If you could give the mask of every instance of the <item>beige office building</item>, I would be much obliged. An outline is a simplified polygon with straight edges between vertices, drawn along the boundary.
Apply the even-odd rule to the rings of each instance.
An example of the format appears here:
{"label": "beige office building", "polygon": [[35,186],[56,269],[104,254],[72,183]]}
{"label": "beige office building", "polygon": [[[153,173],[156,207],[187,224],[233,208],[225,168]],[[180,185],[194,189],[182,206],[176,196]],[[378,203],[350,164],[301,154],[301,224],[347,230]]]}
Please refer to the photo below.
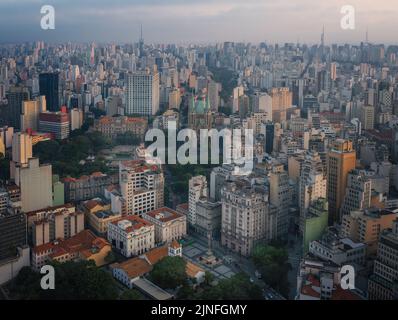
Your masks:
{"label": "beige office building", "polygon": [[327,189],[329,208],[329,216],[330,222],[341,222],[340,210],[345,194],[346,190],[348,173],[356,167],[356,155],[351,141],[341,139],[337,139],[328,153],[327,158],[327,180],[328,182]]}
{"label": "beige office building", "polygon": [[39,158],[30,158],[28,164],[23,166],[17,165],[15,172],[15,182],[17,186],[19,186],[21,194],[21,201],[22,211],[25,212],[33,211],[53,206],[52,205],[52,165],[39,165]]}

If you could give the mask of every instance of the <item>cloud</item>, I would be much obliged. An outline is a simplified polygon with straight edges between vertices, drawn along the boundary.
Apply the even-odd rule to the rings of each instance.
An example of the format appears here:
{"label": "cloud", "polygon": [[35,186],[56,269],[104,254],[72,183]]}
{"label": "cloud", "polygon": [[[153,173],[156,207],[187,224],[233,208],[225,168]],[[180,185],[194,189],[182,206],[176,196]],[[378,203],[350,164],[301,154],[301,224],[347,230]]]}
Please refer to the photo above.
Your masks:
{"label": "cloud", "polygon": [[[328,1],[310,0],[200,0],[35,0],[0,0],[0,29],[7,32],[0,32],[0,42],[43,40],[52,41],[132,41],[137,39],[140,23],[144,25],[145,39],[151,42],[210,42],[227,40],[256,42],[266,40],[273,42],[294,42],[298,39],[303,42],[319,42],[322,25],[326,27],[326,42],[357,42],[362,41],[367,27],[373,41],[394,43],[398,41],[392,31],[398,29],[398,8],[392,8],[390,0],[332,0]],[[356,8],[357,29],[353,31],[344,31],[340,29],[340,8],[348,2]],[[56,12],[56,30],[40,30],[40,7],[45,4],[54,5]]]}

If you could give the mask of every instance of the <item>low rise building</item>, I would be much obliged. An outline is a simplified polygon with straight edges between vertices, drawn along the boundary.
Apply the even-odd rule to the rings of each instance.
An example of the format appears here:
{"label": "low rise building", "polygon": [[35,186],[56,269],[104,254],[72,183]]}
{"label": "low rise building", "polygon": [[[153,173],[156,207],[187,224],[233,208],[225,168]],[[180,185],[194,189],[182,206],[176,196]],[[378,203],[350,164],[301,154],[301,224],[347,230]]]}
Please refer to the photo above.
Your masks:
{"label": "low rise building", "polygon": [[106,258],[111,251],[111,246],[105,239],[95,236],[90,230],[85,230],[66,240],[58,239],[49,243],[34,247],[32,250],[31,265],[35,270],[40,270],[41,267],[51,261],[56,261],[62,263],[69,261],[86,260],[93,260],[97,266],[102,266],[106,264]]}
{"label": "low rise building", "polygon": [[112,139],[117,137],[117,135],[122,134],[129,132],[136,136],[143,139],[148,128],[148,120],[144,118],[140,118],[123,116],[113,117],[108,116],[104,116],[94,122],[94,130],[101,132],[105,136]]}
{"label": "low rise building", "polygon": [[166,207],[165,207],[142,214],[142,217],[151,223],[155,225],[155,243],[170,243],[174,240],[178,240],[185,236],[187,232],[187,221],[186,216],[182,215],[171,209]]}
{"label": "low rise building", "polygon": [[367,255],[375,255],[377,250],[380,233],[387,229],[391,228],[394,220],[398,217],[398,213],[392,210],[372,208],[373,209],[369,209],[358,211],[353,211],[349,214],[343,216],[341,228],[341,236],[350,238],[357,242],[361,242],[367,245]]}
{"label": "low rise building", "polygon": [[65,196],[65,202],[77,202],[82,201],[89,200],[93,198],[103,196],[105,188],[113,184],[117,184],[119,182],[119,178],[118,174],[107,175],[100,172],[95,172],[88,176],[84,175],[79,178],[66,178],[63,180],[64,184]]}
{"label": "low rise building", "polygon": [[74,236],[84,230],[84,213],[71,204],[68,204],[59,206],[50,207],[40,210],[33,211],[26,213],[27,218],[28,232],[31,241],[34,246],[39,246],[58,239],[64,240]]}
{"label": "low rise building", "polygon": [[366,245],[362,243],[357,243],[348,238],[340,238],[331,227],[324,235],[321,240],[312,241],[309,246],[309,252],[313,255],[317,257],[326,261],[330,261],[334,263],[339,266],[347,264],[353,264],[353,263],[362,265],[365,263],[366,249]]}
{"label": "low rise building", "polygon": [[114,248],[118,250],[123,255],[126,257],[131,257],[135,255],[140,255],[155,247],[155,226],[151,223],[137,216],[126,216],[110,223],[108,226],[107,238]]}
{"label": "low rise building", "polygon": [[121,218],[121,213],[117,212],[112,212],[111,207],[111,203],[100,198],[93,198],[95,199],[85,201],[81,205],[82,210],[85,214],[85,218],[86,226],[92,230],[97,235],[106,237],[109,223],[117,220]]}

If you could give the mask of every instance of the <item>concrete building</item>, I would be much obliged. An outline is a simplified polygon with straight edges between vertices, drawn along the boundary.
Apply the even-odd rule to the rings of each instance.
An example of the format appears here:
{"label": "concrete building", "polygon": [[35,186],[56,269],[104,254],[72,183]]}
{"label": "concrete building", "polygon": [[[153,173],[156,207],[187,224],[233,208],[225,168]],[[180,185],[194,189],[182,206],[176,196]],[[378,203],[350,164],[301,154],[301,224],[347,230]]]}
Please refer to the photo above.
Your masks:
{"label": "concrete building", "polygon": [[64,263],[68,261],[81,261],[79,260],[93,261],[98,268],[106,264],[106,258],[111,251],[111,246],[105,239],[95,236],[90,230],[85,230],[66,240],[58,240],[32,248],[31,263],[32,268],[37,271],[41,269],[41,267],[52,261],[60,263]]}
{"label": "concrete building", "polygon": [[221,212],[222,207],[220,202],[213,202],[206,198],[200,198],[196,205],[196,232],[206,237],[209,233],[213,239],[220,239],[221,225]]}
{"label": "concrete building", "polygon": [[85,217],[86,226],[99,236],[107,236],[108,224],[121,218],[122,214],[119,212],[113,212],[111,209],[111,203],[100,198],[95,198],[90,200],[84,201],[81,205],[81,209],[84,213]]}
{"label": "concrete building", "polygon": [[70,131],[72,131],[77,130],[81,128],[83,124],[83,111],[82,109],[74,108],[70,110]]}
{"label": "concrete building", "polygon": [[159,74],[156,70],[152,72],[148,69],[144,71],[137,71],[127,75],[126,92],[126,106],[125,111],[126,115],[131,115],[136,114],[150,116],[155,115],[159,109]]}
{"label": "concrete building", "polygon": [[362,129],[365,130],[370,130],[374,129],[375,112],[375,108],[373,106],[367,105],[365,105],[361,107],[360,120],[362,125]]}
{"label": "concrete building", "polygon": [[140,255],[155,247],[155,226],[151,223],[135,215],[121,218],[109,224],[108,229],[107,238],[114,248],[118,250],[124,257],[131,257],[135,255]]}
{"label": "concrete building", "polygon": [[369,300],[398,300],[398,218],[393,223],[392,228],[381,232],[377,253],[377,258],[374,264],[374,270],[369,279],[368,296]]}
{"label": "concrete building", "polygon": [[309,208],[314,201],[320,198],[326,198],[326,188],[327,186],[326,173],[324,169],[322,161],[318,153],[312,152],[305,156],[304,161],[299,165],[301,166],[299,182],[298,196],[300,212],[300,229],[302,233],[304,229],[304,224],[306,220],[306,216]]}
{"label": "concrete building", "polygon": [[325,232],[327,228],[328,224],[328,205],[326,199],[322,198],[318,198],[317,200],[313,201],[309,207],[305,218],[303,232],[303,253],[306,254],[309,250],[309,246],[312,241],[320,240]]}
{"label": "concrete building", "polygon": [[132,160],[130,161],[121,161],[119,165],[119,179],[121,195],[126,202],[127,215],[138,215],[160,208],[164,206],[164,177],[160,166],[147,164],[142,160]]}
{"label": "concrete building", "polygon": [[305,257],[301,262],[299,268],[299,273],[297,277],[297,292],[295,300],[361,300],[361,296],[354,290],[343,290],[341,286],[341,268],[335,264],[329,261],[325,261],[315,257]]}
{"label": "concrete building", "polygon": [[22,268],[26,267],[30,267],[30,247],[26,245],[17,248],[17,254],[11,258],[0,260],[0,285],[4,284],[15,278],[19,273]]}
{"label": "concrete building", "polygon": [[17,165],[15,172],[15,184],[20,188],[21,198],[21,208],[23,212],[28,212],[45,208],[52,206],[52,165],[39,165],[39,159],[35,158],[30,158],[27,165],[21,166]]}
{"label": "concrete building", "polygon": [[46,112],[40,113],[39,118],[39,130],[42,132],[46,132],[50,133],[57,139],[61,140],[65,139],[69,137],[70,129],[70,125],[69,116],[66,110],[66,107],[62,107],[60,112],[52,112],[48,111]]}
{"label": "concrete building", "polygon": [[347,179],[347,183],[346,192],[341,208],[341,216],[348,214],[352,211],[366,209],[371,206],[371,196],[372,186],[370,177],[365,174],[365,172],[358,170],[353,170],[348,174]]}
{"label": "concrete building", "polygon": [[272,170],[269,175],[269,187],[270,185],[269,198],[270,204],[277,208],[278,212],[277,219],[277,235],[279,238],[283,238],[287,237],[288,233],[289,223],[289,210],[291,203],[291,199],[292,199],[288,173],[284,170],[283,165],[277,164],[273,166]]}
{"label": "concrete building", "polygon": [[19,247],[24,247],[27,243],[26,221],[26,217],[24,213],[16,212],[6,212],[4,213],[0,213],[0,261],[6,259],[13,258],[17,257]]}
{"label": "concrete building", "polygon": [[189,181],[189,197],[188,195],[189,203],[189,207],[188,222],[190,226],[195,227],[196,223],[196,205],[200,198],[204,197],[205,198],[209,197],[208,196],[208,192],[207,181],[205,176],[194,176],[196,177],[192,177]]}
{"label": "concrete building", "polygon": [[337,265],[341,266],[349,264],[357,264],[362,265],[365,263],[366,251],[366,244],[354,242],[349,238],[340,238],[337,234],[334,229],[330,228],[324,235],[320,240],[312,241],[309,246],[309,252],[313,255],[323,260],[332,262]]}
{"label": "concrete building", "polygon": [[34,246],[39,246],[61,238],[62,240],[70,238],[84,230],[84,212],[77,210],[75,206],[67,203],[66,205],[56,206],[29,212],[26,213],[27,219],[28,232],[30,239]]}
{"label": "concrete building", "polygon": [[187,220],[185,215],[180,214],[173,210],[167,207],[163,207],[143,214],[142,217],[151,223],[155,226],[155,243],[170,243],[174,240],[178,240],[185,236],[187,232]]}
{"label": "concrete building", "polygon": [[373,208],[359,211],[351,211],[350,214],[344,215],[341,226],[341,236],[350,238],[354,241],[363,243],[367,245],[367,255],[375,255],[377,250],[380,235],[384,230],[392,228],[393,221],[398,217],[398,213],[390,210]]}
{"label": "concrete building", "polygon": [[2,140],[4,144],[6,149],[10,148],[12,145],[13,137],[14,133],[14,129],[13,127],[3,126],[5,127],[0,127],[0,140]]}
{"label": "concrete building", "polygon": [[257,243],[264,240],[268,237],[267,231],[270,227],[267,220],[268,210],[268,194],[266,189],[251,186],[243,181],[231,182],[233,181],[227,181],[221,191],[222,214],[221,231],[221,244],[231,250],[244,256],[249,256]]}
{"label": "concrete building", "polygon": [[112,139],[116,138],[119,134],[123,134],[129,132],[141,139],[143,139],[148,128],[148,120],[143,118],[139,118],[123,116],[113,117],[108,116],[104,116],[94,122],[94,130],[101,132],[104,136]]}
{"label": "concrete building", "polygon": [[347,140],[337,139],[334,142],[327,156],[327,191],[330,217],[329,218],[330,222],[341,222],[340,208],[344,198],[346,189],[348,173],[356,167],[356,154],[353,149],[352,142]]}
{"label": "concrete building", "polygon": [[225,181],[229,180],[231,176],[233,173],[234,169],[233,165],[224,164],[223,166],[214,168],[211,173],[210,176],[210,198],[214,201],[220,201],[221,199],[221,190],[225,182]]}
{"label": "concrete building", "polygon": [[119,174],[114,174],[110,175],[99,172],[95,172],[88,176],[85,175],[78,178],[65,178],[63,179],[65,194],[65,202],[76,202],[83,201],[102,196],[104,193],[104,189],[109,186],[114,184],[118,184],[119,180]]}
{"label": "concrete building", "polygon": [[39,127],[39,114],[46,111],[46,101],[45,96],[41,96],[33,100],[23,101],[22,105],[21,122],[21,130],[22,132],[30,129],[34,131],[38,131]]}

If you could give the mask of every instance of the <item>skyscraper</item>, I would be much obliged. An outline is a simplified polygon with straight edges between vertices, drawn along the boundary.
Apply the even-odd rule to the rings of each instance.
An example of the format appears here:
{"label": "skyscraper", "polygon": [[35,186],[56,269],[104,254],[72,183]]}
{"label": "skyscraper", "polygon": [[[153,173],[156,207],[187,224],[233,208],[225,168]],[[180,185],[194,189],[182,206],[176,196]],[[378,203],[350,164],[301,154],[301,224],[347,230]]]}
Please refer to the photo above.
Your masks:
{"label": "skyscraper", "polygon": [[17,249],[18,247],[26,245],[27,242],[26,217],[25,213],[16,212],[14,213],[0,213],[0,260],[9,258],[17,256]]}
{"label": "skyscraper", "polygon": [[196,205],[200,198],[207,198],[208,194],[207,181],[205,176],[194,176],[196,177],[192,177],[189,181],[189,207],[188,222],[191,226],[195,226],[196,222]]}
{"label": "skyscraper", "polygon": [[40,95],[44,95],[46,97],[47,107],[47,111],[59,111],[61,104],[61,88],[59,76],[59,73],[43,73],[39,75],[39,83]]}
{"label": "skyscraper", "polygon": [[289,224],[289,209],[291,202],[291,194],[290,189],[289,178],[288,174],[284,169],[282,164],[277,164],[273,166],[272,171],[269,176],[270,194],[270,199],[269,197],[270,204],[276,207],[278,211],[277,216],[277,238],[283,238],[287,237]]}
{"label": "skyscraper", "polygon": [[157,70],[151,71],[147,69],[144,71],[138,71],[127,75],[126,92],[126,106],[125,115],[131,115],[136,114],[149,116],[154,115],[159,111],[159,75]]}
{"label": "skyscraper", "polygon": [[327,185],[326,176],[322,163],[322,161],[318,153],[314,152],[310,152],[306,157],[302,165],[299,183],[299,195],[300,217],[300,229],[303,233],[305,225],[307,213],[309,208],[314,201],[320,198],[326,198],[326,183]]}
{"label": "skyscraper", "polygon": [[15,182],[21,191],[21,207],[22,211],[26,212],[38,210],[52,206],[52,166],[48,164],[39,165],[39,158],[29,158],[27,165],[22,166],[18,165],[16,166],[15,175]]}
{"label": "skyscraper", "polygon": [[25,131],[29,129],[36,131],[39,129],[39,114],[46,111],[46,100],[45,96],[39,96],[41,97],[34,99],[36,100],[23,101],[21,117],[21,131]]}
{"label": "skyscraper", "polygon": [[342,204],[341,211],[341,216],[352,213],[351,211],[361,210],[369,208],[371,205],[371,179],[364,171],[354,170],[348,174],[347,179],[347,184],[346,193]]}
{"label": "skyscraper", "polygon": [[337,139],[332,146],[331,150],[328,152],[327,159],[328,182],[327,189],[329,208],[329,218],[331,223],[341,221],[341,217],[339,213],[342,202],[344,197],[347,184],[347,177],[349,172],[355,168],[356,164],[356,155],[351,141],[341,139]]}
{"label": "skyscraper", "polygon": [[28,88],[19,86],[12,86],[9,90],[6,95],[8,102],[8,120],[9,118],[8,124],[13,127],[17,130],[21,128],[20,117],[22,110],[22,102],[30,99],[30,94]]}

